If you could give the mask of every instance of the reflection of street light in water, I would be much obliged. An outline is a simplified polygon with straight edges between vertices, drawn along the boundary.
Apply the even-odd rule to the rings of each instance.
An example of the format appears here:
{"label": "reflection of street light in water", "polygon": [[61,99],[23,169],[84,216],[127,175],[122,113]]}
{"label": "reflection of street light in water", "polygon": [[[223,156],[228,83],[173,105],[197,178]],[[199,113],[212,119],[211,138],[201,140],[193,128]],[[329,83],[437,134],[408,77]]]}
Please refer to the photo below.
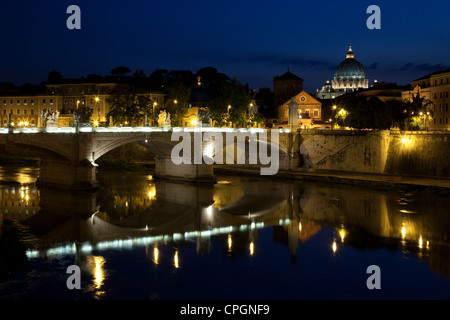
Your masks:
{"label": "reflection of street light in water", "polygon": [[155,246],[153,250],[153,260],[155,264],[158,264],[159,262],[158,263],[159,259],[159,251],[156,245]]}
{"label": "reflection of street light in water", "polygon": [[175,251],[174,260],[174,264],[175,268],[179,268],[179,263],[178,250]]}
{"label": "reflection of street light in water", "polygon": [[228,242],[227,240],[228,244],[228,251],[231,252],[232,244],[232,239],[231,235],[228,235]]}
{"label": "reflection of street light in water", "polygon": [[335,240],[334,239],[332,246],[333,253],[335,253],[337,249],[337,245]]}
{"label": "reflection of street light in water", "polygon": [[252,240],[249,247],[250,255],[253,256],[254,254],[254,243]]}

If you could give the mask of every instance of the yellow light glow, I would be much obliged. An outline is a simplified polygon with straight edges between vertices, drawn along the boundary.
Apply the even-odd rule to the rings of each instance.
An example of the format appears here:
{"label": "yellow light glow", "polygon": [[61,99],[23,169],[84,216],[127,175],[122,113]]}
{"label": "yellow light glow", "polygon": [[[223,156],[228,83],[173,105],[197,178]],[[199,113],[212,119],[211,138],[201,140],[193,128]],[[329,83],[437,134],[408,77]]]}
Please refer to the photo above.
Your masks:
{"label": "yellow light glow", "polygon": [[93,257],[95,266],[94,273],[94,282],[96,286],[94,287],[97,289],[99,289],[103,283],[103,282],[105,278],[103,266],[105,262],[105,260],[103,257],[99,256],[95,256]]}
{"label": "yellow light glow", "polygon": [[228,105],[228,109],[232,108],[231,107],[231,105]]}
{"label": "yellow light glow", "polygon": [[153,196],[152,192],[150,191],[148,195],[149,195],[149,199],[152,200],[152,196]]}
{"label": "yellow light glow", "polygon": [[174,264],[175,268],[179,268],[179,262],[178,251],[176,251],[174,257]]}
{"label": "yellow light glow", "polygon": [[302,230],[302,226],[301,222],[299,222],[299,226],[298,229],[299,227],[299,232],[303,231]]}
{"label": "yellow light glow", "polygon": [[419,241],[419,248],[423,248],[423,239],[421,235],[420,234]]}
{"label": "yellow light glow", "polygon": [[402,144],[406,146],[411,145],[412,143],[412,138],[410,137],[408,138],[407,136],[403,136],[401,139]]}
{"label": "yellow light glow", "polygon": [[157,106],[157,102],[155,102],[154,101],[153,106]]}
{"label": "yellow light glow", "polygon": [[250,250],[250,255],[254,255],[254,245],[253,240],[250,244],[249,248]]}
{"label": "yellow light glow", "polygon": [[337,246],[336,241],[333,241],[332,247],[333,253],[336,252],[337,248]]}
{"label": "yellow light glow", "polygon": [[26,120],[24,123],[25,126],[28,126],[28,122]]}
{"label": "yellow light glow", "polygon": [[344,229],[341,229],[339,233],[340,237],[341,237],[341,241],[344,242],[344,240],[346,233]]}
{"label": "yellow light glow", "polygon": [[174,103],[177,104],[179,102],[176,100],[174,100]]}
{"label": "yellow light glow", "polygon": [[197,119],[193,119],[190,121],[193,126],[196,126],[197,124]]}
{"label": "yellow light glow", "polygon": [[98,121],[94,121],[94,126],[98,126]]}
{"label": "yellow light glow", "polygon": [[406,234],[406,228],[404,227],[402,227],[401,232],[403,240],[404,239]]}
{"label": "yellow light glow", "polygon": [[11,126],[14,126],[14,122],[11,122]]}
{"label": "yellow light glow", "polygon": [[228,235],[228,251],[231,251],[232,245],[232,239],[231,235]]}
{"label": "yellow light glow", "polygon": [[157,247],[155,246],[153,250],[153,260],[155,264],[158,264],[159,262],[159,251]]}
{"label": "yellow light glow", "polygon": [[95,101],[98,102],[99,100],[99,98],[97,97],[95,97]]}

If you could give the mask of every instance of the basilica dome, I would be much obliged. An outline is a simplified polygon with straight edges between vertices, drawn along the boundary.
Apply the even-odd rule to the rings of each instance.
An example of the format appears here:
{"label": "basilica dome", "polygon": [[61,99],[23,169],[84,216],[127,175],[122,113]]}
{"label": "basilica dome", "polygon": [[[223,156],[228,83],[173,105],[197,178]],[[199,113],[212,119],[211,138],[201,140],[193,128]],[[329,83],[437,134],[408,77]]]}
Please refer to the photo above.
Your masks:
{"label": "basilica dome", "polygon": [[361,89],[367,89],[369,80],[366,77],[366,73],[363,66],[360,62],[355,59],[351,46],[350,46],[347,53],[346,58],[338,67],[335,72],[334,77],[332,81],[332,86],[333,90],[344,92],[354,91]]}
{"label": "basilica dome", "polygon": [[345,60],[339,65],[335,72],[334,77],[335,80],[365,79],[366,75],[363,65],[358,61],[354,57],[353,51],[350,46]]}

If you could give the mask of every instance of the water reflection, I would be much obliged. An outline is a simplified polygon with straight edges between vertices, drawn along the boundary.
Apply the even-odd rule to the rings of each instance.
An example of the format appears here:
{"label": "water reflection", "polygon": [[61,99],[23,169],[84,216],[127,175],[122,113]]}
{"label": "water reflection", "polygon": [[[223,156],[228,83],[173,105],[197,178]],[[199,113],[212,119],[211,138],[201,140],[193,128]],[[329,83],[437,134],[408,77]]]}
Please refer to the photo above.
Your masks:
{"label": "water reflection", "polygon": [[449,244],[450,218],[447,213],[450,200],[429,194],[371,192],[338,186],[237,177],[226,177],[213,186],[184,184],[161,180],[155,181],[151,177],[137,173],[120,174],[103,172],[97,176],[104,188],[96,193],[74,193],[37,187],[33,184],[7,185],[1,186],[1,220],[19,220],[38,241],[28,241],[28,258],[71,255],[75,257],[74,263],[80,265],[92,275],[92,282],[87,290],[95,293],[97,298],[101,298],[105,293],[102,288],[108,276],[106,259],[102,253],[110,249],[128,249],[139,246],[144,248],[149,261],[156,266],[169,259],[174,269],[182,269],[188,262],[183,254],[185,244],[195,242],[197,255],[209,254],[212,250],[211,238],[221,242],[223,252],[234,261],[245,255],[252,257],[264,252],[265,247],[258,247],[259,229],[272,228],[273,240],[287,247],[294,261],[300,246],[314,238],[326,227],[332,229],[327,247],[331,255],[337,255],[344,246],[360,250],[386,248],[390,250],[397,250],[427,262],[432,270],[450,278],[450,248]]}

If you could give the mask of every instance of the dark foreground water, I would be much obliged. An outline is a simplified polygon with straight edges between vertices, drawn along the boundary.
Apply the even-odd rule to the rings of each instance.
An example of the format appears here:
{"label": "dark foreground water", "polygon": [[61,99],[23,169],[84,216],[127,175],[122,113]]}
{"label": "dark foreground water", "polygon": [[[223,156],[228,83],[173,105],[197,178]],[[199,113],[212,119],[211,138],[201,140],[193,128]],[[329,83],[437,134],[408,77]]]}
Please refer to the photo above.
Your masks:
{"label": "dark foreground water", "polygon": [[[99,299],[192,300],[201,299],[266,300],[327,299],[450,299],[450,200],[439,196],[414,192],[402,193],[371,191],[343,186],[232,176],[219,176],[215,186],[200,186],[153,180],[150,173],[98,172],[98,180],[104,188],[96,193],[73,193],[36,187],[37,168],[4,168],[0,170],[1,181],[0,192],[1,255],[0,298],[5,299]],[[81,289],[68,289],[67,282],[74,285],[75,281],[67,271],[70,265],[78,266]],[[380,284],[380,289],[368,289],[368,277],[371,284]],[[367,271],[370,265],[379,266],[379,272]]]}

